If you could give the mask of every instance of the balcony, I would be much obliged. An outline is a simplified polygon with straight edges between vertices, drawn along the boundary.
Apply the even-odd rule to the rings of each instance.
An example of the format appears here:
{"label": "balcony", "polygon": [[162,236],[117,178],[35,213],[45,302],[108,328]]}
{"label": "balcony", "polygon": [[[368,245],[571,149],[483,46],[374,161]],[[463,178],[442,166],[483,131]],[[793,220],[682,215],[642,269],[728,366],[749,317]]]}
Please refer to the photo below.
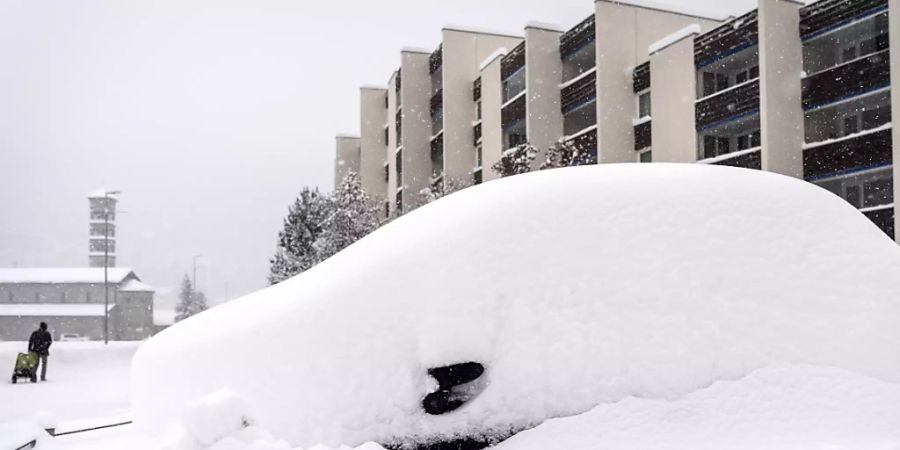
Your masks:
{"label": "balcony", "polygon": [[881,127],[841,138],[805,145],[803,153],[804,176],[808,180],[855,169],[885,165],[892,163],[892,132],[890,124]]}
{"label": "balcony", "polygon": [[887,49],[837,66],[806,77],[803,81],[803,106],[806,110],[889,86],[890,82],[890,50]]}
{"label": "balcony", "polygon": [[560,55],[564,58],[570,55],[587,44],[595,40],[595,31],[596,27],[594,14],[591,15],[573,28],[560,36]]}
{"label": "balcony", "polygon": [[565,143],[581,152],[586,152],[591,155],[591,164],[596,164],[598,154],[597,127],[594,125],[575,135],[567,137]]}
{"label": "balcony", "polygon": [[702,67],[757,44],[758,40],[758,15],[756,10],[728,22],[696,38],[694,51],[695,55],[695,64],[698,68]]}
{"label": "balcony", "polygon": [[481,141],[482,137],[482,126],[481,122],[480,122],[473,126],[473,144],[476,145]]}
{"label": "balcony", "polygon": [[645,62],[634,69],[632,74],[633,84],[633,92],[638,93],[646,90],[651,87],[650,68],[649,62]]}
{"label": "balcony", "polygon": [[433,74],[439,70],[442,66],[442,44],[429,56],[429,73]]}
{"label": "balcony", "polygon": [[561,108],[562,112],[570,111],[579,105],[592,100],[596,98],[596,71],[592,68],[591,70],[561,86]]}
{"label": "balcony", "polygon": [[636,151],[651,147],[652,145],[652,123],[649,119],[634,126],[634,138],[635,144],[634,148]]}
{"label": "balcony", "polygon": [[438,89],[432,96],[430,100],[430,107],[432,111],[441,108],[443,103],[443,89]]}
{"label": "balcony", "polygon": [[701,99],[696,102],[695,111],[696,126],[698,130],[709,128],[718,123],[731,120],[751,114],[759,110],[760,101],[759,97],[760,93],[759,80],[755,79],[732,87]]}
{"label": "balcony", "polygon": [[504,57],[501,59],[501,79],[507,79],[514,73],[525,66],[525,52],[526,54],[525,42],[523,41]]}
{"label": "balcony", "polygon": [[859,18],[888,9],[888,0],[820,0],[805,7],[800,10],[800,28],[801,38],[806,40],[854,21]]}
{"label": "balcony", "polygon": [[502,125],[504,128],[514,123],[525,119],[526,113],[526,93],[523,91],[517,96],[505,104],[503,106],[501,110],[501,117]]}
{"label": "balcony", "polygon": [[482,80],[480,76],[473,82],[473,102],[477,102],[481,100],[482,92]]}

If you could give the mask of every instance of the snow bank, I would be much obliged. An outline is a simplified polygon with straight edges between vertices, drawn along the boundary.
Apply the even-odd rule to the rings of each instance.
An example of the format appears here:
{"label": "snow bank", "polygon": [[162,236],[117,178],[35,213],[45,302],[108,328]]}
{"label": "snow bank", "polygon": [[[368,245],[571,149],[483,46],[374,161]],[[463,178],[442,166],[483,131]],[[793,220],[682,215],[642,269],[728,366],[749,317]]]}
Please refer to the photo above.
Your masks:
{"label": "snow bank", "polygon": [[900,448],[900,385],[880,381],[840,369],[810,366],[781,366],[758,370],[740,381],[720,382],[673,402],[650,399],[629,398],[618,403],[602,405],[582,415],[552,420],[515,436],[498,446],[498,450],[543,450],[548,449],[587,450],[600,449],[637,450],[652,449],[656,450],[787,449],[826,449],[883,450]]}
{"label": "snow bank", "polygon": [[[900,381],[900,249],[852,206],[817,186],[773,173],[704,165],[632,164],[567,168],[516,176],[463,190],[399,218],[302,275],[180,322],[151,339],[134,357],[133,386],[136,420],[147,431],[170,425],[182,405],[225,387],[240,393],[258,412],[259,425],[298,446],[448,440],[458,436],[504,436],[554,417],[569,416],[630,397],[673,400],[720,380],[734,380],[774,363],[800,363],[835,366],[896,383]],[[435,389],[427,369],[469,361],[485,365],[486,389],[452,413],[432,417],[422,412],[422,398]]]}

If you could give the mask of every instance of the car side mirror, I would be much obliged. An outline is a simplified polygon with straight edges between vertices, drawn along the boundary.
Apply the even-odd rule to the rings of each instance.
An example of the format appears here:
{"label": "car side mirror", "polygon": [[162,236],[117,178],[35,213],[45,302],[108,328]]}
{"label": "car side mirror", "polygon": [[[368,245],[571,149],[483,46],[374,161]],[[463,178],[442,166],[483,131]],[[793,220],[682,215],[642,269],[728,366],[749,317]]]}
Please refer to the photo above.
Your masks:
{"label": "car side mirror", "polygon": [[453,365],[428,369],[427,374],[437,381],[438,387],[436,391],[429,394],[422,400],[422,407],[427,414],[434,415],[441,415],[456,410],[479,395],[487,386],[484,376],[485,369],[482,364],[475,362],[467,362]]}

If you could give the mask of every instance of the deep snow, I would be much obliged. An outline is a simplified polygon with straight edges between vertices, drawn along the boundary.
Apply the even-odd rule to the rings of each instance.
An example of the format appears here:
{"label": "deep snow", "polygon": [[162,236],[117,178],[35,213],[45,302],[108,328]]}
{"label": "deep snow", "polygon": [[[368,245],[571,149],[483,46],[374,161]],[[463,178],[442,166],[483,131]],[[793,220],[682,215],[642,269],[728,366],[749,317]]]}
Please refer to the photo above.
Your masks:
{"label": "deep snow", "polygon": [[[549,418],[568,416],[635,396],[653,402],[677,399],[720,380],[736,380],[761,367],[798,363],[836,366],[893,383],[900,382],[900,278],[900,249],[853,207],[820,187],[776,174],[725,167],[655,164],[576,167],[517,176],[463,190],[400,218],[300,276],[180,322],[150,340],[135,356],[133,379],[136,420],[146,430],[159,430],[177,421],[182,406],[225,387],[237,393],[258,411],[260,425],[296,446],[447,439],[460,435],[498,435],[535,426]],[[482,394],[455,412],[441,416],[425,416],[419,402],[435,386],[426,369],[469,361],[484,363],[489,384]]]}

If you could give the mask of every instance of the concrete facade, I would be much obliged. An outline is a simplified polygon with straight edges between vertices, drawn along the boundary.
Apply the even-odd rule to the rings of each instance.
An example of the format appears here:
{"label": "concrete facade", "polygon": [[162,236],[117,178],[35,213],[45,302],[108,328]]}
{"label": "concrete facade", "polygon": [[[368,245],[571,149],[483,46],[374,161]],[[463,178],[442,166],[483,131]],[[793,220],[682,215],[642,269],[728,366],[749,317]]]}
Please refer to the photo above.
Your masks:
{"label": "concrete facade", "polygon": [[538,155],[533,164],[533,168],[537,168],[544,159],[543,155],[547,148],[558,142],[563,135],[563,119],[560,104],[560,91],[558,86],[561,81],[562,69],[559,46],[559,39],[562,31],[539,25],[530,25],[525,28],[526,114],[526,130],[528,142],[538,150]]}
{"label": "concrete facade", "polygon": [[[387,145],[386,132],[388,121],[387,113],[388,109],[387,101],[388,91],[385,87],[361,87],[360,92],[360,135],[359,144],[360,158],[359,171],[361,183],[364,189],[376,204],[383,205],[387,198],[387,182],[385,178],[385,166],[387,162]],[[383,207],[378,209],[383,212]]]}
{"label": "concrete facade", "polygon": [[493,53],[502,48],[510,49],[521,43],[522,37],[478,32],[454,28],[443,28],[442,33],[442,56],[441,75],[442,79],[443,137],[443,170],[445,182],[451,183],[456,187],[466,187],[473,184],[473,172],[476,167],[476,147],[474,141],[473,124],[477,122],[476,110],[473,100],[473,82],[479,75],[479,65]]}
{"label": "concrete facade", "polygon": [[609,0],[597,0],[595,4],[597,59],[597,142],[599,163],[635,162],[633,127],[631,109],[622,105],[632,105],[635,101],[630,77],[623,75],[624,70],[649,60],[649,45],[689,25],[698,24],[704,31],[719,25],[720,21],[712,17],[700,17],[683,13],[663,10]]}
{"label": "concrete facade", "polygon": [[431,167],[431,130],[430,115],[431,81],[429,70],[429,62],[430,52],[413,49],[404,49],[401,53],[401,67],[402,81],[400,93],[402,137],[400,142],[402,154],[402,168],[400,182],[403,209],[400,213],[419,207],[423,202],[421,191],[429,186],[432,178]]}
{"label": "concrete facade", "polygon": [[348,174],[352,172],[358,174],[360,170],[360,140],[359,136],[342,135],[336,136],[336,155],[334,181],[334,188],[337,189]]}
{"label": "concrete facade", "polygon": [[692,33],[648,56],[650,67],[652,115],[654,123],[669,124],[681,123],[681,126],[652,126],[652,142],[657,143],[653,148],[652,158],[654,162],[688,163],[696,162],[697,156],[697,136],[695,123],[694,104],[696,89],[696,71],[694,61],[694,38],[698,34]]}
{"label": "concrete facade", "polygon": [[485,61],[480,73],[481,84],[482,88],[481,96],[482,110],[495,112],[482,115],[482,172],[484,182],[500,177],[491,169],[491,163],[499,160],[503,151],[503,142],[501,118],[500,114],[496,112],[500,111],[502,103],[501,82],[501,61],[505,53],[499,53],[489,61]]}
{"label": "concrete facade", "polygon": [[801,98],[801,74],[803,70],[803,50],[800,37],[796,30],[800,30],[799,11],[803,4],[792,0],[759,0],[760,115],[762,148],[761,153],[761,169],[803,179],[803,157],[802,153],[804,120]]}

